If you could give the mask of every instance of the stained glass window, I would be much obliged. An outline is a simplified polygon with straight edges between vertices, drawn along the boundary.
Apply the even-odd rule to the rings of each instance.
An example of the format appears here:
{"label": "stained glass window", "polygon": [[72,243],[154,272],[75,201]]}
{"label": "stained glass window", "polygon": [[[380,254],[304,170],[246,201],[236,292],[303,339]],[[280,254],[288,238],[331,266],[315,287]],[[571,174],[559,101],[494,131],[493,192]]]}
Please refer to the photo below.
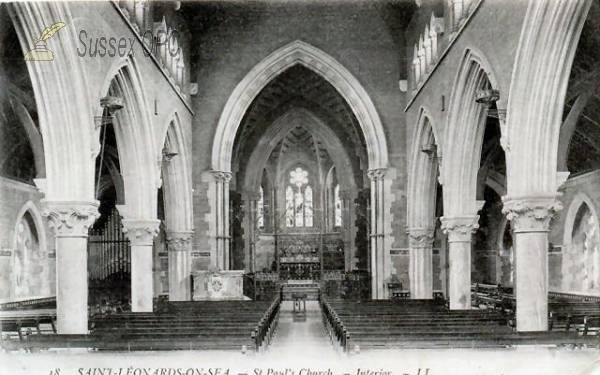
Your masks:
{"label": "stained glass window", "polygon": [[288,186],[286,190],[286,227],[293,227],[294,225],[294,194],[293,190],[291,186]]}
{"label": "stained glass window", "polygon": [[264,226],[264,192],[262,187],[261,185],[259,192],[259,199],[257,203],[257,210],[258,220],[257,224],[259,228],[263,228]]}
{"label": "stained glass window", "polygon": [[305,226],[308,227],[312,227],[313,225],[313,193],[312,189],[309,184],[305,189],[304,195],[305,207]]}
{"label": "stained glass window", "polygon": [[339,184],[335,186],[334,191],[335,218],[335,222],[334,222],[336,227],[341,227],[342,225],[342,203],[340,197],[340,193]]}
{"label": "stained glass window", "polygon": [[308,172],[299,167],[290,172],[290,178],[288,187],[286,189],[286,227],[313,227],[313,194],[312,187],[308,183]]}

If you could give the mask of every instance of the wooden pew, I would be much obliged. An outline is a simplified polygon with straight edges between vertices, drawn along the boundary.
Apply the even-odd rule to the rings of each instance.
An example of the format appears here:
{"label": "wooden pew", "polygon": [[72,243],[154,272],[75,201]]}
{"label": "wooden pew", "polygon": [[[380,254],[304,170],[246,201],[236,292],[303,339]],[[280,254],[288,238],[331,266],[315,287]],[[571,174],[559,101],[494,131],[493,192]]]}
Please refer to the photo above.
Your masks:
{"label": "wooden pew", "polygon": [[[435,307],[432,302],[408,300],[401,304],[383,301],[371,301],[355,305],[345,302],[324,300],[321,304],[323,312],[323,322],[334,346],[344,352],[372,348],[459,348],[504,347],[518,345],[599,345],[598,338],[579,334],[573,331],[547,332],[515,332],[507,323],[508,319],[507,315],[493,310],[446,310]],[[592,323],[592,319],[588,319],[588,328]],[[595,319],[600,322],[600,314]]]}
{"label": "wooden pew", "polygon": [[[35,333],[39,334],[46,333],[56,333],[56,328],[55,324],[56,318],[56,309],[26,309],[24,310],[16,310],[0,311],[0,323],[2,334],[10,336],[13,335],[18,335],[19,339],[23,340],[23,329],[26,329],[26,333],[29,335]],[[44,329],[43,324],[51,326],[51,329]]]}
{"label": "wooden pew", "polygon": [[34,335],[25,337],[21,340],[2,340],[2,346],[7,350],[57,348],[87,348],[95,350],[116,350],[121,351],[144,350],[207,350],[211,349],[253,351],[265,350],[272,340],[279,316],[280,300],[277,298],[270,302],[234,301],[177,303],[163,303],[165,312],[157,313],[124,313],[97,317],[90,319],[91,333],[86,335]]}

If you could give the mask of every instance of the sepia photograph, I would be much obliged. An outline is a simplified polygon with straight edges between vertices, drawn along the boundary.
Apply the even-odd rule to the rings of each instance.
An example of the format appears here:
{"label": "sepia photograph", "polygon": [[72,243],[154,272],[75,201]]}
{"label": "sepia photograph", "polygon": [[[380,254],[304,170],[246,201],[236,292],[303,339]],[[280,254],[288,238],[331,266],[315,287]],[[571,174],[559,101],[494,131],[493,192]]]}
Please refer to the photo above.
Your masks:
{"label": "sepia photograph", "polygon": [[45,0],[0,2],[0,375],[600,375],[600,0]]}

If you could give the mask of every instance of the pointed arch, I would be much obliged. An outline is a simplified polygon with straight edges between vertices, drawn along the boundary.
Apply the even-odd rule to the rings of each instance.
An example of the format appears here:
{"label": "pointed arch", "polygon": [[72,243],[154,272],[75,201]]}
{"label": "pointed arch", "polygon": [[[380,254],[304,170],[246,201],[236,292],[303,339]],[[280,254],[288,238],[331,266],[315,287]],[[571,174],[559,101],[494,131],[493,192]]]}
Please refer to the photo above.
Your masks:
{"label": "pointed arch", "polygon": [[300,64],[318,74],[326,80],[339,92],[349,105],[357,119],[365,137],[369,163],[369,169],[388,168],[388,154],[385,133],[380,119],[375,107],[366,91],[354,76],[336,60],[324,52],[304,42],[297,40],[274,52],[253,68],[237,86],[229,98],[224,108],[217,127],[214,139],[212,153],[212,170],[228,172],[231,170],[232,151],[236,134],[242,119],[253,100],[267,84],[280,74],[292,66]]}
{"label": "pointed arch", "polygon": [[578,213],[583,205],[586,205],[590,211],[592,215],[596,218],[596,222],[598,222],[599,217],[595,206],[591,198],[586,194],[580,191],[572,200],[566,215],[563,234],[563,245],[570,245],[572,242],[572,238],[575,221]]}
{"label": "pointed arch", "polygon": [[444,186],[444,212],[446,216],[476,215],[479,209],[476,198],[477,178],[486,123],[486,109],[484,105],[476,102],[476,94],[483,89],[492,89],[499,90],[498,82],[488,59],[479,51],[473,48],[467,48],[464,54],[454,82],[450,100],[448,125],[445,130],[444,143],[444,158],[442,171],[442,178]]}
{"label": "pointed arch", "polygon": [[562,119],[569,77],[581,32],[591,5],[592,0],[563,1],[549,0],[535,0],[529,2],[516,53],[508,100],[506,123],[510,151],[507,155],[507,194],[511,197],[520,197],[534,195],[544,195],[553,199],[556,195],[557,190],[564,180],[557,178],[558,151]]}
{"label": "pointed arch", "polygon": [[274,121],[265,134],[262,136],[250,157],[244,183],[245,189],[252,191],[256,191],[261,182],[262,176],[260,172],[265,166],[272,151],[281,140],[290,131],[297,126],[302,126],[312,133],[323,143],[327,150],[335,165],[341,173],[344,186],[353,191],[356,191],[356,184],[353,178],[354,174],[350,160],[341,142],[335,133],[320,119],[315,115],[307,110],[298,108],[294,108],[289,111]]}
{"label": "pointed arch", "polygon": [[[157,160],[162,160],[162,181],[165,188],[165,218],[168,231],[189,231],[193,228],[192,201],[191,193],[192,189],[190,171],[190,164],[189,153],[184,141],[179,117],[177,112],[173,112],[169,117],[169,120],[163,134],[161,146],[156,156]],[[163,156],[163,151],[166,147],[170,152],[178,154],[170,160],[166,160]]]}
{"label": "pointed arch", "polygon": [[[442,150],[437,140],[439,139],[436,135],[436,128],[433,124],[431,119],[430,112],[423,106],[419,112],[416,129],[410,156],[410,165],[408,183],[408,228],[435,228],[435,207],[439,157],[441,156]],[[430,149],[430,154],[425,152]]]}
{"label": "pointed arch", "polygon": [[160,165],[156,150],[154,133],[149,116],[149,111],[146,105],[146,100],[136,67],[131,60],[127,59],[120,64],[117,73],[111,78],[105,81],[110,82],[106,94],[123,97],[123,108],[118,111],[115,116],[114,128],[125,191],[126,205],[119,208],[121,215],[128,219],[155,219],[157,212],[157,191],[160,181],[159,177]]}
{"label": "pointed arch", "polygon": [[14,232],[13,244],[13,248],[16,249],[17,235],[19,222],[24,218],[26,214],[30,215],[35,225],[35,229],[38,237],[39,247],[43,252],[47,251],[47,242],[44,221],[41,214],[39,208],[31,201],[27,201],[21,208],[18,213],[16,217]]}
{"label": "pointed arch", "polygon": [[[74,25],[69,24],[52,38],[52,50],[57,58],[51,63],[26,63],[31,80],[35,98],[41,135],[43,140],[46,174],[45,179],[36,182],[44,192],[46,201],[71,201],[94,202],[94,159],[90,152],[93,139],[93,113],[89,105],[88,86],[82,60],[77,57],[75,37],[76,33]],[[6,5],[18,36],[23,54],[31,49],[31,37],[36,35],[48,25],[53,24],[58,19],[73,19],[68,6],[61,2],[34,3],[17,2]]]}

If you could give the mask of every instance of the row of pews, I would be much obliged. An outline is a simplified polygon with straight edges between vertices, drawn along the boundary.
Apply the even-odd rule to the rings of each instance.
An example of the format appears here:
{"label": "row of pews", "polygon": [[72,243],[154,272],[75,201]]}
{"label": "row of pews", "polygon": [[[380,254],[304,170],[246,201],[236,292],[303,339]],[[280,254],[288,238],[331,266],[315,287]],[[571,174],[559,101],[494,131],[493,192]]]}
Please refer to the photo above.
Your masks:
{"label": "row of pews", "polygon": [[[323,299],[321,303],[324,326],[335,348],[346,353],[357,353],[364,349],[388,348],[393,349],[420,348],[462,348],[507,347],[518,345],[566,345],[575,346],[592,344],[590,337],[580,336],[575,332],[563,331],[541,332],[516,332],[508,324],[508,317],[501,312],[489,309],[483,310],[449,310],[441,300],[379,300],[355,302]],[[598,344],[594,339],[593,344]]]}
{"label": "row of pews", "polygon": [[23,340],[30,335],[52,334],[56,333],[56,297],[44,297],[19,301],[15,301],[0,303],[0,324],[2,335],[2,340],[16,339]]}
{"label": "row of pews", "polygon": [[[556,292],[548,292],[548,329],[551,331],[575,331],[582,335],[597,335],[600,330],[600,297],[570,293]],[[499,311],[509,316],[511,321],[514,321],[514,316],[516,312],[516,299],[512,288],[505,288],[500,285],[480,284],[472,284],[472,299],[474,307],[483,308]]]}
{"label": "row of pews", "polygon": [[116,351],[175,350],[235,350],[243,353],[260,352],[267,350],[275,333],[280,309],[280,297],[270,301],[205,301],[161,302],[154,313],[135,313],[127,312],[98,316],[90,318],[90,334],[33,335],[17,338],[4,338],[1,343],[4,350],[34,350],[56,348],[86,348],[92,350]]}

